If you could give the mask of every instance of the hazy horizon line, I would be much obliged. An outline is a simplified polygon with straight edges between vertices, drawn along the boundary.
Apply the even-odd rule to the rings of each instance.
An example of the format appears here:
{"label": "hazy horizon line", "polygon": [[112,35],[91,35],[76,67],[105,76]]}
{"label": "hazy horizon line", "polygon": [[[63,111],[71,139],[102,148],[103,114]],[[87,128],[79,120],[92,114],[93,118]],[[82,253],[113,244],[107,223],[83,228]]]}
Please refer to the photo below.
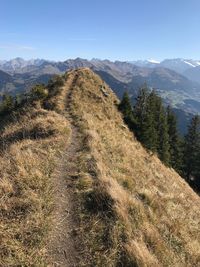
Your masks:
{"label": "hazy horizon line", "polygon": [[161,62],[165,60],[175,59],[192,60],[200,60],[198,59],[183,57],[169,57],[161,59],[151,58],[153,57],[145,58],[127,59],[118,59],[104,58],[94,57],[90,58],[77,56],[73,57],[67,57],[64,59],[55,59],[35,57],[29,57],[31,58],[18,56],[17,57],[13,57],[8,59],[1,59],[0,57],[0,61],[10,61],[16,59],[22,59],[26,61],[35,60],[43,60],[53,62],[63,62],[68,60],[72,60],[79,59],[91,61],[94,60],[98,60],[103,61],[108,60],[112,62],[118,61],[123,62],[143,61],[154,61]]}

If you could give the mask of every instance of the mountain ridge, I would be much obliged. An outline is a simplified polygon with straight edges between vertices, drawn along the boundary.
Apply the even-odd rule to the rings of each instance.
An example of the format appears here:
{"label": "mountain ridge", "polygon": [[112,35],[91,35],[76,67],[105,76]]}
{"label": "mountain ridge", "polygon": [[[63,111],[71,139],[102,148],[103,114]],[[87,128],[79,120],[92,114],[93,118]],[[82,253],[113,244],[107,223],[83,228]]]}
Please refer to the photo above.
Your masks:
{"label": "mountain ridge", "polygon": [[[161,63],[153,63],[156,67],[138,67],[130,62],[126,62],[94,59],[90,60],[77,58],[75,60],[71,59],[61,62],[56,62],[40,60],[36,61],[35,65],[27,65],[22,67],[8,74],[12,76],[12,80],[6,84],[4,83],[0,85],[0,88],[3,93],[7,91],[12,94],[28,90],[33,85],[40,82],[45,83],[53,76],[56,74],[62,74],[66,71],[82,67],[88,67],[97,73],[99,73],[103,79],[105,78],[107,82],[119,97],[121,97],[126,89],[133,97],[133,102],[139,88],[146,82],[151,89],[154,88],[161,96],[166,104],[170,104],[174,109],[183,110],[181,119],[184,113],[192,114],[196,114],[200,113],[199,102],[200,104],[200,84],[189,79],[181,74],[167,68],[161,67]],[[187,127],[184,122],[183,128],[181,125],[181,131],[185,132]],[[193,70],[199,67],[192,68],[189,64],[183,63]],[[185,61],[185,60],[176,59],[179,63]],[[32,64],[33,60],[29,62]],[[185,117],[192,117],[190,115]],[[23,62],[22,59],[19,60]]]}
{"label": "mountain ridge", "polygon": [[[130,60],[122,61],[116,60],[112,62],[116,62],[114,63],[121,62],[128,63],[141,67],[145,67],[152,68],[157,67],[159,66],[168,68],[182,74],[187,70],[197,67],[200,65],[200,60],[189,59],[179,58],[175,58],[173,59],[163,59],[162,61],[158,61],[153,59],[143,60],[136,60],[132,61]],[[86,65],[86,61],[89,62],[93,63],[98,62],[111,62],[110,60],[104,59],[96,59],[94,58],[90,60],[88,59],[83,59],[78,57],[74,59],[70,59],[61,61],[55,61],[43,59],[33,59],[25,60],[22,58],[18,57],[13,59],[7,60],[0,60],[0,68],[5,71],[9,71],[13,72],[17,71],[21,68],[29,66],[39,66],[45,62],[50,63],[59,63],[65,62],[75,64],[75,62],[79,62],[81,61],[85,63]]]}
{"label": "mountain ridge", "polygon": [[[154,155],[145,150],[126,126],[118,109],[119,100],[113,92],[103,80],[88,67],[67,72],[63,77],[63,85],[59,87],[53,87],[49,90],[47,98],[33,102],[33,107],[26,107],[7,122],[6,127],[1,128],[1,137],[6,142],[0,142],[1,151],[6,148],[6,153],[0,153],[1,170],[4,174],[4,179],[0,186],[0,191],[3,200],[1,204],[4,212],[0,214],[3,227],[0,232],[3,236],[0,253],[3,266],[16,265],[54,266],[56,262],[60,264],[83,266],[105,266],[112,267],[126,266],[151,267],[198,266],[200,262],[199,253],[200,249],[199,228],[198,230],[200,198],[175,171],[167,167]],[[51,190],[61,181],[60,170],[64,177],[63,191]],[[64,170],[60,161],[66,160],[73,166]],[[64,206],[61,210],[57,208],[60,203],[54,194],[61,195],[65,194],[60,198]],[[62,230],[64,223],[68,228],[67,232]],[[6,167],[6,163],[8,159],[13,163]],[[12,254],[4,253],[12,249]],[[52,244],[52,235],[56,242]],[[80,143],[76,141],[76,137],[80,139]],[[76,132],[73,138],[72,130]]]}

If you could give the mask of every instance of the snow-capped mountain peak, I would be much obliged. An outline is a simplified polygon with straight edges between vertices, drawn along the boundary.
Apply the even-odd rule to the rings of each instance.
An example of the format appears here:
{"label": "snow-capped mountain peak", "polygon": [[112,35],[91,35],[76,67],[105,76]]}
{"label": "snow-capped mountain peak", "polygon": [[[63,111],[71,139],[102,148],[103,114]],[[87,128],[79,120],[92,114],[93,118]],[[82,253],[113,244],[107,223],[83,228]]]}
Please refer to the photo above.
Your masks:
{"label": "snow-capped mountain peak", "polygon": [[151,59],[146,60],[150,63],[155,64],[160,64],[160,61],[159,61],[152,59]]}

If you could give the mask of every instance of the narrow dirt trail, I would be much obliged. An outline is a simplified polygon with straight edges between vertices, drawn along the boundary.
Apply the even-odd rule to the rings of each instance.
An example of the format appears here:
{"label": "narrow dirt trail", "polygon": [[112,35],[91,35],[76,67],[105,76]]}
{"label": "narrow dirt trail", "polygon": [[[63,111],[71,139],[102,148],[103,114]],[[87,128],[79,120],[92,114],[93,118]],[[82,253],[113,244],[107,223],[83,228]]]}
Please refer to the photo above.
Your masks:
{"label": "narrow dirt trail", "polygon": [[76,202],[74,190],[74,182],[78,177],[78,151],[80,151],[81,144],[81,140],[78,129],[73,123],[73,120],[70,114],[70,104],[71,96],[73,89],[73,83],[76,81],[71,81],[71,83],[67,85],[67,93],[65,107],[65,111],[64,115],[70,124],[71,130],[71,137],[69,143],[65,152],[62,156],[55,172],[54,177],[56,200],[56,206],[54,218],[55,227],[52,233],[50,240],[49,249],[50,260],[52,265],[58,267],[78,267],[80,262],[81,246],[80,238],[78,235],[78,223],[76,213]]}

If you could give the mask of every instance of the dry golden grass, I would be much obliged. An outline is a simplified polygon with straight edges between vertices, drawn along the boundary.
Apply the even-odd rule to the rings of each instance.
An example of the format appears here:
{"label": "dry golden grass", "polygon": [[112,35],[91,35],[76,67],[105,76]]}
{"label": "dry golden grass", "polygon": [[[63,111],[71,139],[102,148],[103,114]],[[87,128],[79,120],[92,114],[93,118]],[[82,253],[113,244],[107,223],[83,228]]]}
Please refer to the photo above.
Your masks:
{"label": "dry golden grass", "polygon": [[[68,88],[71,84],[72,81],[67,72],[65,75],[60,77],[63,81],[64,82],[65,82],[65,86],[61,86],[61,87],[55,89],[55,91],[54,95],[49,97],[46,102],[46,106],[55,111],[59,113],[65,113],[66,103],[66,88]],[[66,82],[64,81],[66,80]]]}
{"label": "dry golden grass", "polygon": [[[79,266],[112,267],[196,267],[200,266],[200,199],[175,171],[164,166],[156,156],[149,153],[139,144],[124,124],[120,114],[117,109],[118,99],[102,80],[89,69],[81,69],[65,74],[66,83],[64,87],[46,102],[46,106],[56,111],[42,109],[39,102],[32,107],[27,107],[14,115],[10,122],[5,123],[1,131],[0,148],[0,267],[29,266],[43,267],[48,266],[45,261],[46,255],[46,241],[52,225],[52,213],[54,204],[53,191],[54,182],[52,178],[56,170],[57,160],[65,149],[70,135],[70,126],[67,122],[65,114],[69,116],[76,129],[81,145],[77,153],[78,160],[76,185],[76,205],[80,223],[79,232],[80,240],[84,242],[83,247],[83,259]],[[66,95],[68,100],[66,111]]]}
{"label": "dry golden grass", "polygon": [[75,121],[82,133],[83,139],[83,146],[80,158],[81,177],[77,184],[78,194],[84,206],[81,211],[82,228],[80,230],[85,239],[85,244],[88,249],[88,257],[91,263],[84,266],[143,266],[147,267],[158,266],[194,267],[200,266],[200,202],[199,198],[179,175],[174,170],[164,166],[156,156],[149,153],[138,143],[124,124],[120,114],[117,109],[118,100],[112,92],[98,76],[88,69],[81,69],[68,73],[68,79],[73,80],[76,76],[71,96],[71,111]]}
{"label": "dry golden grass", "polygon": [[41,108],[39,103],[33,107],[27,107],[23,110],[12,116],[11,123],[7,122],[1,132],[0,171],[0,266],[4,267],[25,266],[46,266],[45,259],[46,254],[45,243],[49,231],[51,227],[51,215],[53,208],[53,184],[52,177],[56,164],[57,159],[62,152],[67,143],[70,134],[69,127],[65,118],[53,111],[47,111]]}

